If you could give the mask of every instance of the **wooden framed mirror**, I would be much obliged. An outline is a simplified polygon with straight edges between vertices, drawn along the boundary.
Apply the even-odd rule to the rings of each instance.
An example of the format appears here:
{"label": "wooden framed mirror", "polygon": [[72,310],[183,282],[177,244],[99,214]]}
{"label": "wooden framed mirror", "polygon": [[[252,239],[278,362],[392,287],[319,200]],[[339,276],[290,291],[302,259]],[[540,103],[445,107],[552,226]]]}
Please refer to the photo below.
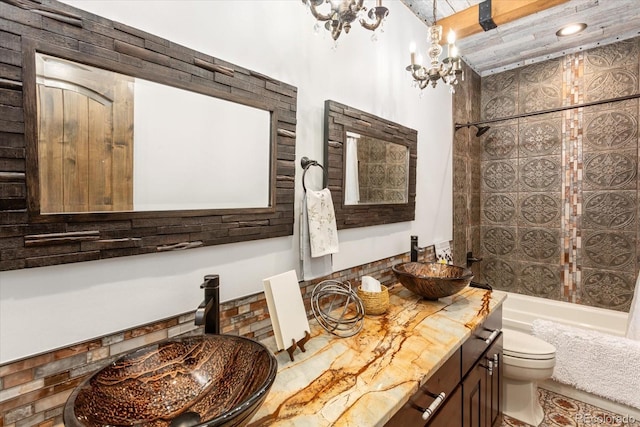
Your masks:
{"label": "wooden framed mirror", "polygon": [[[293,235],[297,88],[286,83],[136,29],[52,0],[41,10],[26,4],[20,14],[0,17],[0,25],[15,28],[17,33],[5,47],[15,66],[0,81],[0,106],[10,106],[11,114],[0,120],[0,155],[11,158],[0,163],[0,271],[192,248],[284,236]],[[129,98],[140,105],[155,103],[163,110],[160,99],[171,99],[170,104],[190,104],[203,106],[185,109],[195,116],[204,111],[210,113],[190,123],[172,125],[150,135],[154,144],[136,154],[120,169],[112,169],[106,165],[115,160],[110,151],[123,149],[125,137],[108,138],[101,133],[102,151],[77,145],[66,153],[41,146],[42,141],[69,141],[73,132],[88,134],[119,115],[99,113],[88,120],[75,119],[66,135],[61,130],[67,109],[98,110],[113,101],[110,97],[116,84],[81,85],[55,74],[49,75],[37,69],[37,61],[58,67],[61,63],[81,71],[81,77],[93,73],[115,73],[122,76],[121,83],[126,86],[137,80],[153,86],[154,95],[146,100]],[[222,132],[231,137],[218,138],[218,131],[206,127],[190,133],[196,122],[212,121],[211,114],[219,117],[236,107],[256,114],[261,124],[249,127],[259,129],[260,147],[250,150],[260,154],[247,159],[247,150],[233,162],[215,163],[222,152],[209,151],[216,145],[243,144],[257,135],[243,134],[238,128],[251,118],[249,114],[233,120],[221,119],[236,125]],[[231,187],[254,169],[260,182],[249,185],[252,189],[260,187],[258,197],[207,204],[213,186]],[[97,163],[83,163],[82,175],[58,174],[56,161],[45,163],[45,159],[60,156],[67,164],[82,161],[75,151],[91,149],[100,153]],[[173,163],[147,166],[141,184],[135,182],[136,161],[158,154],[161,143],[179,150],[164,153]],[[137,130],[156,131],[161,121],[174,120],[180,109],[163,111],[170,116],[151,113],[152,120],[135,125]],[[142,191],[135,186],[151,183],[161,183],[152,194],[172,194],[167,201],[147,195],[143,202],[126,193]],[[203,187],[198,200],[176,201],[185,188]],[[204,173],[190,177],[171,190],[168,185],[178,181],[172,172],[182,175],[188,172],[190,165]],[[130,176],[133,181],[113,192],[113,177]],[[75,180],[102,188],[89,198],[90,191],[71,183]],[[59,103],[54,99],[65,91],[79,102]],[[40,106],[38,99],[48,78],[51,91],[43,95],[49,100]],[[185,169],[177,170],[180,154],[192,154]],[[61,187],[80,194],[66,199],[55,194]],[[40,22],[44,12],[50,25],[24,26],[23,22]],[[60,115],[57,122],[45,122],[41,113],[48,108],[49,116]],[[195,147],[187,144],[203,138],[210,145]],[[227,171],[217,177],[211,173],[214,168]],[[212,102],[221,103],[222,109],[215,113]],[[165,135],[174,130],[180,132],[160,141]],[[99,81],[106,82],[113,77],[100,77]],[[122,195],[127,196],[115,203],[113,199]],[[179,102],[178,92],[186,98]],[[132,136],[128,144],[137,144]]]}
{"label": "wooden framed mirror", "polygon": [[417,131],[390,121],[328,99],[325,103],[325,165],[328,169],[328,187],[332,192],[338,229],[359,227],[414,220],[415,214],[417,144]]}

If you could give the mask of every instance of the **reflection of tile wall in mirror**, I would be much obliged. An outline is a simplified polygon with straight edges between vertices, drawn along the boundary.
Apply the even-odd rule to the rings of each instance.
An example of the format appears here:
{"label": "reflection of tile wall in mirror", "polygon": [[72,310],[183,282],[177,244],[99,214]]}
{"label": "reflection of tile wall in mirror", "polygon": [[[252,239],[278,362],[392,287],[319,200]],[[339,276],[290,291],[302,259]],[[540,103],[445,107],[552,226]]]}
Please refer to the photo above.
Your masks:
{"label": "reflection of tile wall in mirror", "polygon": [[349,189],[353,189],[357,196],[345,197],[345,205],[360,204],[386,204],[407,203],[409,180],[408,174],[409,150],[407,146],[352,132],[347,132],[348,144],[355,144],[356,150],[347,150],[345,164],[347,171],[352,168],[357,168],[357,174],[346,172],[345,179],[346,194],[350,194]]}

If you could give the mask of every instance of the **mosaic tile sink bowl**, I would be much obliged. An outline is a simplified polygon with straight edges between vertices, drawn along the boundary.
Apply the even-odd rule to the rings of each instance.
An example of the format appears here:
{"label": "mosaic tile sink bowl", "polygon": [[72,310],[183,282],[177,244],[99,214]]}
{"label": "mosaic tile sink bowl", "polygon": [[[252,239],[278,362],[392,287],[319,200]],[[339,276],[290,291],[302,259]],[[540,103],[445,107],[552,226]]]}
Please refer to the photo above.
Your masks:
{"label": "mosaic tile sink bowl", "polygon": [[397,278],[404,287],[428,300],[436,300],[439,298],[453,295],[469,285],[473,277],[473,273],[469,269],[459,266],[436,263],[409,262],[395,265],[391,268]]}
{"label": "mosaic tile sink bowl", "polygon": [[261,344],[246,338],[226,335],[201,335],[163,341],[132,352],[105,366],[82,383],[72,392],[64,408],[64,426],[151,426],[155,427],[226,426],[240,426],[247,423],[263,402],[276,376],[277,362],[273,354]]}

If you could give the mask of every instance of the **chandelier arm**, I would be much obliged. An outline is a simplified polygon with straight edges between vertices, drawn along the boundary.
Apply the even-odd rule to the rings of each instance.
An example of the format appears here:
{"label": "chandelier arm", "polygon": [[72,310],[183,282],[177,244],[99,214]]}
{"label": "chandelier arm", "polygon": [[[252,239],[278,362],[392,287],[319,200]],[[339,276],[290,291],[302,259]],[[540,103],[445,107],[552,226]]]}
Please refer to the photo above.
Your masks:
{"label": "chandelier arm", "polygon": [[422,91],[423,90],[428,86],[429,82],[429,80],[427,79],[423,79],[425,80],[419,81],[419,87]]}
{"label": "chandelier arm", "polygon": [[372,23],[367,22],[364,18],[361,18],[359,22],[360,22],[361,26],[368,30],[374,31],[379,27],[382,22],[383,18],[385,17],[379,14],[376,14],[376,20]]}
{"label": "chandelier arm", "polygon": [[[445,80],[444,77],[451,75],[452,73],[453,66],[453,62],[449,61],[443,68],[441,65],[441,68],[439,72],[440,76]],[[445,58],[448,59],[452,59],[450,58]]]}
{"label": "chandelier arm", "polygon": [[327,21],[331,19],[334,11],[330,11],[327,15],[323,14],[319,11],[318,11],[316,3],[314,1],[310,1],[308,4],[311,12],[315,19],[319,20],[320,21]]}
{"label": "chandelier arm", "polygon": [[423,81],[428,79],[428,77],[422,76],[416,73],[420,70],[421,70],[425,69],[423,67],[417,68],[417,67],[411,69],[411,74],[415,81]]}

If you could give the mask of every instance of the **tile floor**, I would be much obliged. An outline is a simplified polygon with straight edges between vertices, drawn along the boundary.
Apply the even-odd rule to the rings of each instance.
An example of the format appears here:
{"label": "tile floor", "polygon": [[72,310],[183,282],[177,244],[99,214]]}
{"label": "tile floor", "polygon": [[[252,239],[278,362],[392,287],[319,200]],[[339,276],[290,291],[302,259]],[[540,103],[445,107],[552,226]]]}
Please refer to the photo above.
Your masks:
{"label": "tile floor", "polygon": [[[590,426],[635,427],[640,427],[640,420],[628,419],[624,419],[622,415],[618,415],[586,403],[579,401],[570,398],[545,389],[539,388],[539,398],[545,412],[545,416],[539,427],[571,426],[582,427]],[[505,416],[503,422],[502,427],[528,427],[529,425],[509,417]]]}

